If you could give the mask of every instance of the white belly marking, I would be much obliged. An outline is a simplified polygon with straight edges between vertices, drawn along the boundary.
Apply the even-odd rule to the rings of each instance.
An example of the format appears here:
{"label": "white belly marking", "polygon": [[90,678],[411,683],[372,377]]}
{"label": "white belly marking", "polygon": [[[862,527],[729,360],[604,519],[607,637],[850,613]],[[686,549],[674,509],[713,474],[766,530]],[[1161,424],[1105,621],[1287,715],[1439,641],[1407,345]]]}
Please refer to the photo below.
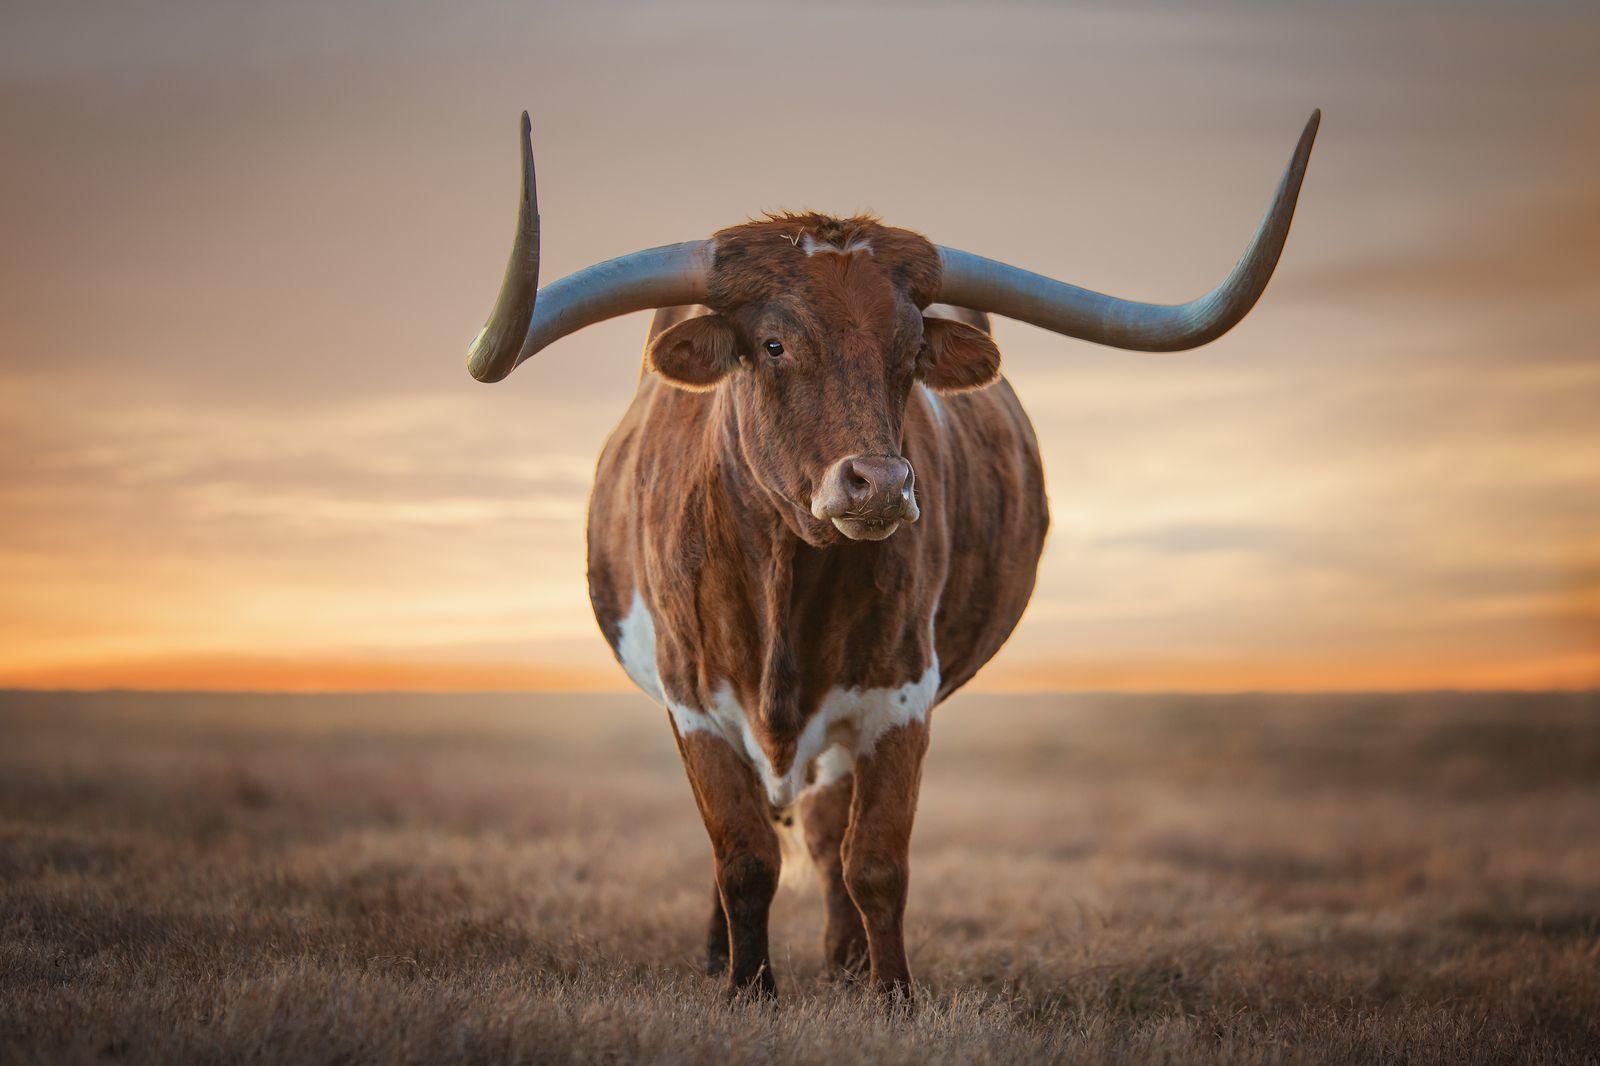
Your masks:
{"label": "white belly marking", "polygon": [[787,772],[779,774],[751,730],[747,714],[725,681],[714,690],[709,709],[702,711],[664,694],[656,658],[656,636],[653,618],[636,590],[629,611],[620,624],[617,655],[629,676],[648,696],[667,707],[681,737],[707,731],[727,742],[759,775],[770,802],[778,808],[790,806],[807,786],[813,762],[817,762],[814,785],[827,785],[849,774],[857,758],[870,754],[884,733],[898,726],[923,721],[936,699],[941,678],[936,654],[921,676],[897,687],[831,689],[803,728],[797,742],[795,758]]}
{"label": "white belly marking", "polygon": [[659,703],[666,703],[660,680],[656,654],[656,635],[653,619],[639,592],[635,590],[629,612],[621,621],[616,652],[625,672],[646,694]]}

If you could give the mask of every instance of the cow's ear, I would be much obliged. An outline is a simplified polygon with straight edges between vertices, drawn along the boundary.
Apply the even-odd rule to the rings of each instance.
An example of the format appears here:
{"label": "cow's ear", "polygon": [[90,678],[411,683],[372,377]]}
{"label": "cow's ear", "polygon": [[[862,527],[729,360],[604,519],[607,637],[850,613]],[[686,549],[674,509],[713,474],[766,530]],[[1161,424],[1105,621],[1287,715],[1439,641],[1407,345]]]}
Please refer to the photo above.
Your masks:
{"label": "cow's ear", "polygon": [[923,321],[923,346],[918,359],[918,375],[925,384],[936,391],[958,392],[984,387],[999,377],[1000,353],[991,336],[984,331],[963,322],[927,315]]}
{"label": "cow's ear", "polygon": [[648,360],[651,367],[673,386],[693,391],[703,391],[711,388],[738,365],[736,335],[731,325],[719,315],[709,314],[686,319],[655,335],[648,347]]}

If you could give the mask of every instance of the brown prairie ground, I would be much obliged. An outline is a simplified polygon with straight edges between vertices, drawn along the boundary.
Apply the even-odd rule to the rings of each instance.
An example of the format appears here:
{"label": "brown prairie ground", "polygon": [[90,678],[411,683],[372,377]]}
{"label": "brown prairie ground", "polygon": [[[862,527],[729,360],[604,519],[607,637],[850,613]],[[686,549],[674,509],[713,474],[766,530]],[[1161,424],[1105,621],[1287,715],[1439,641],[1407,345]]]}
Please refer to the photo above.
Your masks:
{"label": "brown prairie ground", "polygon": [[922,1000],[908,1016],[889,1013],[859,989],[826,982],[820,964],[820,903],[810,884],[780,893],[773,925],[781,1004],[729,1006],[698,966],[709,897],[709,853],[662,714],[621,697],[291,697],[0,695],[0,1060],[187,1062],[701,1061],[880,1062],[1087,1060],[1200,1062],[1329,1061],[1600,1061],[1600,696],[958,698],[938,712],[914,848],[908,933]]}

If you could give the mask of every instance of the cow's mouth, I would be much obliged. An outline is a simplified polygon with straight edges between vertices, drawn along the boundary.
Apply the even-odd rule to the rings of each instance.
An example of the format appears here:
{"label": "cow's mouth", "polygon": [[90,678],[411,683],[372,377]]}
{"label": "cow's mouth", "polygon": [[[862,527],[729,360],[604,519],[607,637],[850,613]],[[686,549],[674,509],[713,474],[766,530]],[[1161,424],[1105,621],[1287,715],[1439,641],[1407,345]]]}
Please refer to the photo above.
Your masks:
{"label": "cow's mouth", "polygon": [[858,517],[835,517],[831,519],[834,526],[849,539],[857,541],[881,541],[895,533],[900,524],[900,519],[885,519]]}

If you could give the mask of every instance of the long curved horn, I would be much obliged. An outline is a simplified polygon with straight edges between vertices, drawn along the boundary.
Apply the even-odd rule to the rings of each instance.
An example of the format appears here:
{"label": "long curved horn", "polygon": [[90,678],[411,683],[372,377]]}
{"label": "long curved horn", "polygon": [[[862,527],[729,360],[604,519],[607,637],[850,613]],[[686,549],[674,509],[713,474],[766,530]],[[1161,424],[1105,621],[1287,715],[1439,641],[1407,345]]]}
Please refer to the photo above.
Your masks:
{"label": "long curved horn", "polygon": [[1210,293],[1184,304],[1162,305],[1123,300],[1067,284],[974,254],[940,246],[939,252],[945,273],[937,301],[1018,319],[1055,332],[1119,348],[1147,351],[1173,351],[1202,346],[1227,332],[1247,314],[1263,292],[1275,268],[1288,233],[1321,114],[1320,109],[1311,114],[1267,212],[1248,249],[1224,281]]}
{"label": "long curved horn", "polygon": [[710,241],[694,241],[644,250],[596,264],[538,289],[540,232],[529,115],[524,111],[521,118],[522,180],[516,232],[500,293],[487,323],[469,347],[467,365],[472,376],[482,382],[500,381],[522,362],[561,337],[604,319],[645,309],[703,302],[706,296],[712,250]]}

